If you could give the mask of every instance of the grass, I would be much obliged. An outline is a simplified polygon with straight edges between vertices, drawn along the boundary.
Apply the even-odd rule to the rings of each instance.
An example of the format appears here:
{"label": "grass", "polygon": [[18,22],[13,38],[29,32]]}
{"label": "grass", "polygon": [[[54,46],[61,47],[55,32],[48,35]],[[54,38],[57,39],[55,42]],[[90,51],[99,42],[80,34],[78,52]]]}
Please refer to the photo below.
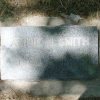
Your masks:
{"label": "grass", "polygon": [[[28,13],[30,12],[34,14],[35,13],[42,13],[46,16],[60,16],[60,13],[64,13],[68,15],[71,13],[77,14],[81,16],[86,17],[90,16],[97,17],[97,15],[100,19],[100,0],[54,0],[56,1],[52,0],[33,0],[29,3],[28,1],[26,5],[21,4],[21,2],[20,1],[16,3],[12,4],[10,4],[12,3],[7,1],[9,0],[0,0],[0,20],[6,20],[6,19],[15,17],[17,14],[18,16],[22,13]],[[35,98],[32,100],[49,100],[48,97],[31,97],[29,98]],[[96,97],[98,98],[91,97],[89,98],[81,98],[78,100],[99,100],[100,98]],[[61,98],[56,96],[54,100],[61,100]],[[24,96],[23,97],[24,99]]]}
{"label": "grass", "polygon": [[60,16],[60,13],[64,13],[68,15],[71,13],[77,14],[82,16],[83,17],[87,17],[92,15],[92,16],[96,17],[98,15],[100,18],[99,14],[100,16],[100,0],[55,0],[57,1],[51,0],[30,0],[30,3],[29,1],[28,3],[29,0],[26,1],[28,2],[23,2],[24,3],[20,2],[23,0],[17,0],[19,1],[14,3],[14,0],[13,1],[13,3],[9,2],[9,0],[0,0],[0,20],[4,20],[10,17],[14,17],[16,15],[20,13],[23,13],[23,9],[25,12],[38,13],[42,13],[47,16]]}
{"label": "grass", "polygon": [[15,14],[13,12],[15,7],[12,6],[3,0],[0,0],[0,20],[3,20],[13,16]]}

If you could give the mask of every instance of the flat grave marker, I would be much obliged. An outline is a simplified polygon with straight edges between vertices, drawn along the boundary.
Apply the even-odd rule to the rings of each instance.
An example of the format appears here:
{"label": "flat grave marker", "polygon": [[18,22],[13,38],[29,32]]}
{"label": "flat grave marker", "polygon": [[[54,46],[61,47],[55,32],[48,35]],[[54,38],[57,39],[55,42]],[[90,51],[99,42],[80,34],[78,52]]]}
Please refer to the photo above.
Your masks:
{"label": "flat grave marker", "polygon": [[98,74],[98,31],[96,27],[95,26],[89,27],[91,26],[73,26],[62,25],[58,26],[42,26],[38,27],[34,26],[28,27],[2,27],[1,32],[1,44],[2,48],[1,65],[1,78],[2,80],[9,79],[18,79],[31,80],[52,79],[70,79],[93,78],[97,78]]}

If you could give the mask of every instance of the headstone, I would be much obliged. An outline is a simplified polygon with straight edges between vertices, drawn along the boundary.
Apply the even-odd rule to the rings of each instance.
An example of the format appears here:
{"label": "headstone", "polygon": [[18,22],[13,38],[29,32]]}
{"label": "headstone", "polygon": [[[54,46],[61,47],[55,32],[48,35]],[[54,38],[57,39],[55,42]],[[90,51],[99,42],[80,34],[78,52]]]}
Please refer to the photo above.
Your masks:
{"label": "headstone", "polygon": [[35,27],[37,26],[31,27],[2,27],[1,32],[2,51],[1,72],[1,77],[3,80],[8,79],[20,79],[31,80],[52,79],[70,79],[93,78],[97,78],[98,74],[98,31],[96,27],[94,26],[91,27],[87,26],[73,26],[62,25],[58,26],[52,26],[54,27],[49,26],[45,26]]}

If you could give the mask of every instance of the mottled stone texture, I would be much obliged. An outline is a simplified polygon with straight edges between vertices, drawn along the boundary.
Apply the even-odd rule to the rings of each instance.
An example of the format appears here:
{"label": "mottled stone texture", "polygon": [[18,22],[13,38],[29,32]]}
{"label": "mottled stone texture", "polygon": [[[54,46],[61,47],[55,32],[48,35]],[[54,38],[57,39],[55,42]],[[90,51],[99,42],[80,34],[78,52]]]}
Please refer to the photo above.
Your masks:
{"label": "mottled stone texture", "polygon": [[66,79],[73,78],[77,79],[86,78],[97,78],[98,76],[98,31],[96,27],[92,26],[93,27],[85,26],[73,26],[61,25],[59,26],[55,26],[51,27],[51,26],[31,27],[3,27],[1,30],[1,35],[2,41],[1,39],[2,45],[2,56],[1,61],[2,59],[1,70],[1,77],[3,80],[6,79],[20,79],[31,80],[52,79]]}

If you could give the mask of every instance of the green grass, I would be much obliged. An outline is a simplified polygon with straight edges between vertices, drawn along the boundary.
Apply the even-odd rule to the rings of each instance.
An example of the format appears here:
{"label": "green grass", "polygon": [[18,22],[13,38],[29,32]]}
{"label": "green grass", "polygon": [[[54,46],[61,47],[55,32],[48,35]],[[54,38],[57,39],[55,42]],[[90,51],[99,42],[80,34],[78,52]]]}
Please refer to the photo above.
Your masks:
{"label": "green grass", "polygon": [[27,6],[24,6],[20,5],[21,2],[16,3],[18,4],[12,5],[8,2],[7,1],[9,0],[0,0],[0,20],[4,20],[10,17],[12,17],[17,14],[17,12],[23,13],[23,9],[24,10],[27,12],[38,13],[42,13],[46,15],[47,16],[60,16],[60,13],[64,13],[68,15],[71,13],[77,14],[83,16],[83,17],[87,17],[91,15],[93,15],[95,17],[97,14],[97,12],[100,13],[100,0],[54,0],[56,1],[52,0],[31,0],[31,3],[28,3],[27,1]]}
{"label": "green grass", "polygon": [[2,20],[6,19],[10,17],[13,17],[14,13],[13,12],[15,8],[15,7],[12,6],[3,0],[0,0],[0,20]]}

